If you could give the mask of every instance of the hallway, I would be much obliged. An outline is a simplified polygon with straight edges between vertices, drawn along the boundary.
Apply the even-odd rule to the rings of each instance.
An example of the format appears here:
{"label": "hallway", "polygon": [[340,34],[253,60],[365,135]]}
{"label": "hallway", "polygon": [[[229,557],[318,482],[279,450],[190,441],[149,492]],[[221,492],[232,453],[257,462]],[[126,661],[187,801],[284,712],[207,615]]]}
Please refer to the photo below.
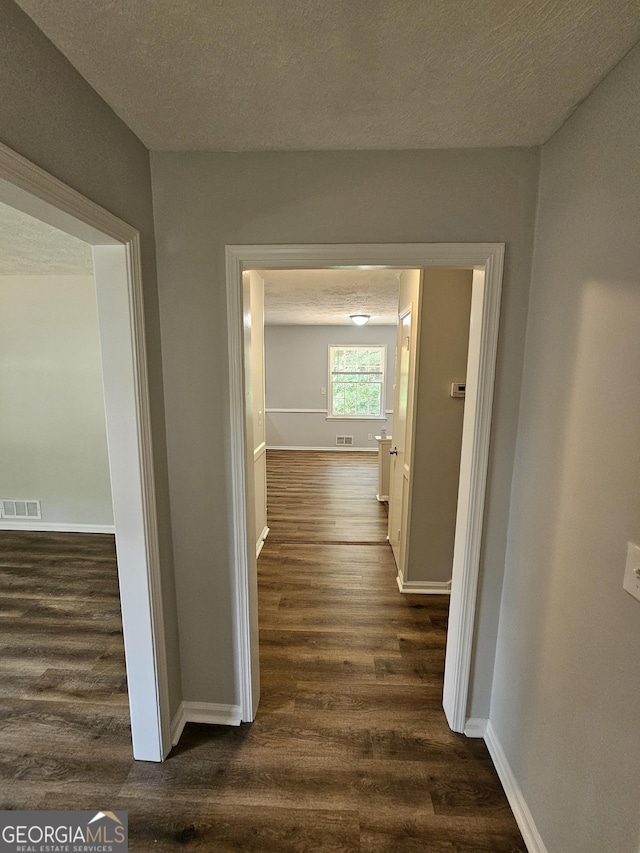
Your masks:
{"label": "hallway", "polygon": [[113,537],[76,534],[3,534],[0,579],[3,594],[0,705],[0,808],[124,809],[129,812],[130,849],[138,853],[191,850],[233,853],[525,853],[524,845],[483,742],[451,733],[440,708],[448,600],[444,597],[401,595],[396,588],[393,558],[385,540],[386,509],[376,501],[377,461],[375,454],[269,452],[270,532],[259,561],[262,696],[255,723],[236,727],[189,724],[165,763],[134,762],[131,757]]}
{"label": "hallway", "polygon": [[423,851],[467,851],[473,853],[514,853],[526,850],[483,742],[450,732],[441,705],[448,597],[399,594],[393,558],[386,540],[387,507],[377,502],[377,455],[366,453],[268,451],[269,534],[259,560],[260,633],[262,696],[255,727],[268,733],[269,751],[256,760],[255,769],[273,806],[303,808],[314,815],[305,819],[310,842],[300,850]]}

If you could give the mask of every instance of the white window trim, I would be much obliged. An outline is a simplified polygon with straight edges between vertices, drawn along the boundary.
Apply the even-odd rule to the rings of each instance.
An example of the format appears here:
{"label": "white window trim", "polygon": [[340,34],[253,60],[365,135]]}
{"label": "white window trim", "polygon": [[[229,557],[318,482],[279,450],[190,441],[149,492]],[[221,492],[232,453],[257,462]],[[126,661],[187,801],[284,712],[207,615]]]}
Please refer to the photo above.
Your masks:
{"label": "white window trim", "polygon": [[325,420],[338,421],[387,421],[388,419],[386,415],[376,416],[372,415],[367,416],[357,415],[348,416],[350,415],[327,415]]}
{"label": "white window trim", "polygon": [[[328,344],[328,380],[327,391],[328,403],[326,420],[371,421],[386,421],[386,390],[387,368],[387,344],[367,343],[369,344]],[[378,349],[382,350],[382,363],[383,365],[381,387],[381,401],[380,406],[382,412],[378,415],[345,415],[343,414],[335,415],[331,413],[332,405],[332,376],[333,372],[331,368],[331,350],[336,348],[351,349]],[[359,373],[364,371],[352,371],[352,373]]]}

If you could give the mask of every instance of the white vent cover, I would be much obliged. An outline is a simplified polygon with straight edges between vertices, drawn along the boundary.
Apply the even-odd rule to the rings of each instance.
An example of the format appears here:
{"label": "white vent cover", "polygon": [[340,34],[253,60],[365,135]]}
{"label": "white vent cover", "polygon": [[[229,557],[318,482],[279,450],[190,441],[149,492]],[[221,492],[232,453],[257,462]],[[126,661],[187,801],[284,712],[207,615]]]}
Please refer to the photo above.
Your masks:
{"label": "white vent cover", "polygon": [[336,446],[353,446],[353,436],[342,435],[344,436],[336,435]]}
{"label": "white vent cover", "polygon": [[13,519],[23,519],[27,520],[36,519],[41,519],[41,510],[40,501],[36,500],[16,499],[0,499],[0,518]]}

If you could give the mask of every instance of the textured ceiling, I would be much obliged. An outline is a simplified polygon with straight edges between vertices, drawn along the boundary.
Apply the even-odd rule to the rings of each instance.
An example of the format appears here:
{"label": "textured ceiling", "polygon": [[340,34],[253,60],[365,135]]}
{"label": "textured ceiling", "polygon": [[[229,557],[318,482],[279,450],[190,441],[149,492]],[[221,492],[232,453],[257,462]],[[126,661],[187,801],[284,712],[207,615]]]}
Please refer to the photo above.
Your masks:
{"label": "textured ceiling", "polygon": [[397,324],[399,278],[402,270],[382,270],[307,270],[259,271],[265,282],[265,324],[270,325],[302,324],[307,325],[351,325],[350,314],[357,313],[371,314],[370,325]]}
{"label": "textured ceiling", "polygon": [[303,0],[104,0],[16,0],[116,112],[152,150],[406,149],[491,146],[528,146],[543,143],[640,37],[640,0]]}
{"label": "textured ceiling", "polygon": [[92,252],[89,245],[59,230],[0,202],[0,275],[40,275],[93,274]]}

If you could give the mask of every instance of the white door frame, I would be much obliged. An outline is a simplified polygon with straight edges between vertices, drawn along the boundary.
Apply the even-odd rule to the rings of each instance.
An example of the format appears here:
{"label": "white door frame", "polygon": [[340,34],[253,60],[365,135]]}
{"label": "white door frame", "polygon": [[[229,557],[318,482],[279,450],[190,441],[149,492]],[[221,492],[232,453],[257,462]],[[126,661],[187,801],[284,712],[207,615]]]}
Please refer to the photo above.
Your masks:
{"label": "white door frame", "polygon": [[0,201],[93,245],[109,454],[109,458],[128,688],[134,757],[139,760],[162,761],[170,749],[169,693],[160,580],[159,546],[153,466],[141,272],[139,232],[4,145],[0,145]]}
{"label": "white door frame", "polygon": [[226,247],[227,308],[228,315],[231,441],[234,600],[235,608],[235,667],[242,721],[253,720],[258,703],[256,671],[257,637],[258,631],[255,602],[250,601],[251,573],[256,570],[255,543],[249,542],[247,516],[254,509],[247,506],[247,487],[243,350],[242,271],[250,269],[306,269],[378,266],[397,268],[420,268],[434,266],[448,266],[474,269],[468,364],[449,624],[446,654],[443,705],[451,730],[463,733],[467,720],[467,710],[487,473],[504,254],[504,243],[424,244],[255,245]]}

